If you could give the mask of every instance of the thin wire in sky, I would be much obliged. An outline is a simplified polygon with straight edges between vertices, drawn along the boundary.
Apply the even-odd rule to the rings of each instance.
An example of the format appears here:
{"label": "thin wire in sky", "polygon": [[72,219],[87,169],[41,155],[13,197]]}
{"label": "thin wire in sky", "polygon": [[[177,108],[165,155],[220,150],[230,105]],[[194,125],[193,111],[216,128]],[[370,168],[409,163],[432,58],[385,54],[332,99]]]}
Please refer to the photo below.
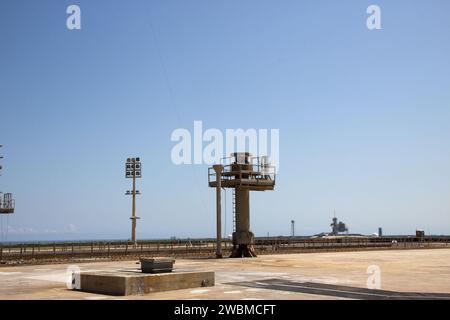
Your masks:
{"label": "thin wire in sky", "polygon": [[[150,17],[149,16],[148,22],[150,27],[154,42],[155,49],[158,55],[160,63],[163,73],[168,92],[170,100],[171,100],[171,104],[176,115],[178,122],[178,126],[176,127],[181,127],[182,123],[180,110],[179,110],[173,89],[171,84],[163,55],[159,45],[156,29],[155,29]],[[205,203],[199,187],[196,183],[196,187],[200,202],[203,207],[205,214],[208,214],[208,209]],[[200,181],[197,179],[202,179],[203,177],[196,176],[195,170],[193,172],[195,181]]]}

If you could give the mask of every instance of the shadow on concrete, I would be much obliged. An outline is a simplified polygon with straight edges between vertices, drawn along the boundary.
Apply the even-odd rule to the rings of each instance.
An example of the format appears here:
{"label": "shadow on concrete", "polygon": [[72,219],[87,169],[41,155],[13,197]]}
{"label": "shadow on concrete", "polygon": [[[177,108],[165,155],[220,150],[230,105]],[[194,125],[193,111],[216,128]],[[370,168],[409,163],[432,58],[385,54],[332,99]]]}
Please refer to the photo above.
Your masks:
{"label": "shadow on concrete", "polygon": [[334,297],[365,300],[450,300],[450,294],[444,293],[429,293],[407,292],[401,292],[361,288],[329,284],[306,282],[298,282],[280,279],[267,279],[263,280],[243,282],[227,283],[227,284],[246,287],[284,291]]}

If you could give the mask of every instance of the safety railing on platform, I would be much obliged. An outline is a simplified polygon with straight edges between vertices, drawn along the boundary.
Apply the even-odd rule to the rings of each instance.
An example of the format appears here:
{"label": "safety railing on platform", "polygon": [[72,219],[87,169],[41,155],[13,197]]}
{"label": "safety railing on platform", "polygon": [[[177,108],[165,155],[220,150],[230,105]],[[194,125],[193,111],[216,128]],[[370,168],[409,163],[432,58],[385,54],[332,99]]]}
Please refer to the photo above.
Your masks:
{"label": "safety railing on platform", "polygon": [[[144,255],[149,256],[161,256],[165,255],[180,256],[203,256],[214,255],[216,244],[214,240],[188,240],[148,241],[140,242],[136,245],[126,242],[109,242],[67,243],[21,244],[6,244],[0,245],[0,262],[11,261],[41,259],[45,260],[75,258],[116,258],[131,256],[135,257]],[[301,253],[305,250],[334,250],[358,248],[437,248],[450,247],[449,238],[428,239],[428,241],[420,241],[416,238],[408,238],[393,240],[388,238],[344,239],[299,239],[286,237],[281,239],[256,239],[255,248],[257,252],[291,252],[297,250]],[[222,246],[225,251],[231,250],[232,244],[230,240],[223,240]]]}

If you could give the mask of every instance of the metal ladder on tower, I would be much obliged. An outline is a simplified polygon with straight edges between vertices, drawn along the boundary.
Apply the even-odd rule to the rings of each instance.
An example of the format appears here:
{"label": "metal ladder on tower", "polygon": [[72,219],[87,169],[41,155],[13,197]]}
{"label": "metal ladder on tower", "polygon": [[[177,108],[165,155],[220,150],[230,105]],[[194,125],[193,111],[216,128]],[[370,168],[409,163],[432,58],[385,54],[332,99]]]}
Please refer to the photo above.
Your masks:
{"label": "metal ladder on tower", "polygon": [[232,190],[232,205],[233,223],[233,232],[236,232],[236,207],[235,209],[236,201],[236,195],[234,187]]}

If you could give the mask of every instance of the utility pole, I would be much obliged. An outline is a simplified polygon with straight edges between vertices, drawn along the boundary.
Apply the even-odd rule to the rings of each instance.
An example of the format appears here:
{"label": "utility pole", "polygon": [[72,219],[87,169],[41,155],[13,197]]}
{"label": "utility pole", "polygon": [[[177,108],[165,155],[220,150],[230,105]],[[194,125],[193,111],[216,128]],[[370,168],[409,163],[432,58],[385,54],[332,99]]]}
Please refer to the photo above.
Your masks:
{"label": "utility pole", "polygon": [[132,234],[131,238],[133,243],[136,243],[136,177],[137,176],[133,175],[133,180],[132,199],[132,218],[131,216],[132,224]]}
{"label": "utility pole", "polygon": [[295,237],[295,221],[293,220],[291,220],[291,236],[292,238]]}
{"label": "utility pole", "polygon": [[132,190],[126,192],[126,195],[132,195],[132,214],[130,218],[132,221],[131,240],[134,245],[138,244],[137,243],[136,236],[136,220],[140,218],[136,216],[136,195],[140,194],[139,190],[136,190],[136,179],[142,177],[142,170],[141,172],[142,167],[139,156],[134,158],[128,158],[126,162],[126,178],[132,178]]}
{"label": "utility pole", "polygon": [[[0,172],[2,170],[2,166],[0,164]],[[0,159],[3,159],[3,156],[0,156]],[[0,145],[0,148],[4,147],[2,146],[4,145]]]}
{"label": "utility pole", "polygon": [[216,188],[216,258],[221,258],[223,257],[222,252],[222,247],[221,249],[222,244],[221,233],[221,193],[222,185],[221,187],[223,165],[214,165],[213,167],[215,171],[216,175],[216,179],[217,183]]}

